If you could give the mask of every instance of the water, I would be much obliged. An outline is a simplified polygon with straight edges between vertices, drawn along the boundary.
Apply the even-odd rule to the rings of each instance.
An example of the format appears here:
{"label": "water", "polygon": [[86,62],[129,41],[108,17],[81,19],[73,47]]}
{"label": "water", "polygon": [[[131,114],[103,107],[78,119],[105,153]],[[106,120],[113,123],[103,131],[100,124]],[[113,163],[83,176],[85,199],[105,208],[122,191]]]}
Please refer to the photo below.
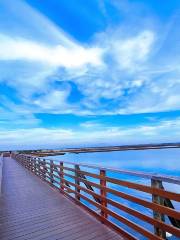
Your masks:
{"label": "water", "polygon": [[93,164],[99,165],[105,167],[113,167],[125,170],[139,171],[171,175],[174,176],[180,176],[180,149],[163,149],[159,150],[154,150],[132,151],[109,152],[97,153],[89,153],[73,154],[71,153],[59,156],[49,157],[52,159],[66,161],[76,162],[80,163]]}
{"label": "water", "polygon": [[[53,159],[57,161],[68,161],[76,163],[93,164],[105,167],[110,167],[117,168],[122,170],[126,170],[142,172],[160,174],[172,176],[180,176],[180,149],[164,149],[160,150],[154,150],[132,151],[116,152],[94,153],[89,153],[73,154],[71,153],[59,156],[50,157],[50,159]],[[152,216],[152,211],[139,205],[129,201],[122,199],[111,194],[108,194],[108,198],[110,198],[122,204],[132,208],[147,215]],[[151,201],[151,196],[148,194],[109,183],[108,187],[110,187],[129,194],[146,200]],[[109,172],[108,175],[115,178],[119,179],[123,179],[134,182],[140,183],[146,185],[150,185],[150,180],[116,173]],[[112,206],[108,206],[114,211],[118,213],[122,216],[127,218],[132,221],[137,223],[149,230],[153,232],[153,229],[151,225],[140,220]],[[146,239],[136,232],[111,217],[110,219],[120,226],[124,228],[140,239]],[[170,191],[180,192],[180,186],[174,184],[170,184],[164,183],[165,188]],[[180,210],[180,204],[176,202],[172,202],[177,210]],[[93,170],[90,172],[98,173],[98,170]],[[86,205],[91,206],[88,202],[83,201]],[[178,239],[174,237],[167,238],[169,239]],[[81,167],[82,170],[88,170],[86,169]],[[166,222],[170,222],[169,221],[166,217]],[[94,190],[99,193],[97,189]],[[68,177],[67,180],[71,180]],[[90,177],[88,180],[92,180]]]}

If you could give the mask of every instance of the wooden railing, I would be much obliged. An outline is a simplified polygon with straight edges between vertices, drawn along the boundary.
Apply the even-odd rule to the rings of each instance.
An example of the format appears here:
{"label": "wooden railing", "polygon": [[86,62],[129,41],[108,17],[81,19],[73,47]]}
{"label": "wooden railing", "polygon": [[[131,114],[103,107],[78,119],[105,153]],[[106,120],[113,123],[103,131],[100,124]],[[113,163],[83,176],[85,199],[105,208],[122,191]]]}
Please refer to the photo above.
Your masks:
{"label": "wooden railing", "polygon": [[[122,234],[128,239],[156,239],[166,239],[167,235],[171,235],[176,236],[178,240],[180,236],[180,213],[175,207],[179,208],[180,194],[174,192],[180,190],[180,178],[174,177],[160,176],[156,174],[145,174],[137,172],[125,171],[109,168],[102,168],[98,166],[65,162],[55,162],[51,160],[36,158],[31,156],[19,154],[12,154],[12,157],[25,167],[65,195],[86,209],[103,223],[113,228],[117,231]],[[165,185],[171,189],[165,191]],[[143,184],[138,182],[143,179]]]}

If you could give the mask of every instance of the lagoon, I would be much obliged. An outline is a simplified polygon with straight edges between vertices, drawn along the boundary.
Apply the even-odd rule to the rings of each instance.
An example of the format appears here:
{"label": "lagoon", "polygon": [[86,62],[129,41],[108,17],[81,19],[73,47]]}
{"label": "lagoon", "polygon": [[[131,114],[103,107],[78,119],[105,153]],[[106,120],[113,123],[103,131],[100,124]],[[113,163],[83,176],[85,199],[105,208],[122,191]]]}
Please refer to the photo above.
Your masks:
{"label": "lagoon", "polygon": [[[52,156],[48,158],[53,160],[60,161],[66,161],[75,163],[92,164],[98,165],[104,167],[109,167],[124,170],[136,171],[146,173],[159,174],[171,176],[176,177],[174,176],[180,177],[180,149],[161,149],[159,150],[124,151],[112,152],[84,153],[77,154],[69,153],[64,155],[56,156]],[[122,199],[119,199],[111,194],[109,194],[108,198],[121,202],[127,206],[128,206],[146,214],[147,215],[152,216],[152,211],[136,204]],[[140,183],[146,185],[150,185],[150,180],[136,177],[129,176],[125,176],[121,174],[111,173],[109,176],[120,179],[125,179],[129,181]],[[117,212],[121,215],[129,219],[134,222],[138,223],[153,232],[152,226],[139,220],[134,217],[129,215],[124,212],[119,210],[112,207],[111,209]],[[130,189],[124,189],[119,186],[116,189],[138,197],[141,197],[147,200],[151,201],[151,196],[142,192],[135,191]],[[180,185],[164,183],[166,190],[172,191],[180,193]],[[140,235],[129,228],[120,223],[113,219],[110,219],[116,222],[116,223],[130,232],[140,239],[144,240],[145,238]],[[176,202],[173,203],[177,210],[180,210],[180,204]],[[178,239],[172,236],[167,239],[173,240]],[[167,217],[165,221],[169,221]],[[85,204],[89,205],[88,203]]]}
{"label": "lagoon", "polygon": [[127,151],[109,152],[87,153],[82,153],[78,154],[68,153],[64,155],[51,157],[49,159],[75,162],[89,164],[94,164],[105,167],[111,167],[118,168],[124,170],[140,171],[145,172],[163,174],[175,176],[180,176],[180,149],[161,149],[157,150],[145,150]]}

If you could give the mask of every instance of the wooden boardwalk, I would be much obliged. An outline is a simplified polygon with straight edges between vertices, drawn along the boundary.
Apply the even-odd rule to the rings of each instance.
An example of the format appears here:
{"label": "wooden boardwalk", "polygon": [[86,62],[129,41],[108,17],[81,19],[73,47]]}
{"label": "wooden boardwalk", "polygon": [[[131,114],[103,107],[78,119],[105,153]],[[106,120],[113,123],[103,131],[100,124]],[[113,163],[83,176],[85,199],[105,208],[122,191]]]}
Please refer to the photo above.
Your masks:
{"label": "wooden boardwalk", "polygon": [[21,240],[29,239],[38,240],[78,240],[89,240],[93,239],[100,240],[116,240],[125,239],[98,221],[84,210],[65,197],[64,196],[24,168],[11,158],[4,158],[2,188],[2,195],[0,198],[0,240],[15,240],[13,239]]}

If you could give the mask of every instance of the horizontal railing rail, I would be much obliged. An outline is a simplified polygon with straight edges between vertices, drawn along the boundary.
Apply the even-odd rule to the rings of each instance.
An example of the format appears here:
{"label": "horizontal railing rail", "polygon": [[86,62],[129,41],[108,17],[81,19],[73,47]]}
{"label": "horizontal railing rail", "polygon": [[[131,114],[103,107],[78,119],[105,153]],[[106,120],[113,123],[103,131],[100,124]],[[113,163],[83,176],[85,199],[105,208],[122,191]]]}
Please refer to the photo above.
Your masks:
{"label": "horizontal railing rail", "polygon": [[[71,162],[67,161],[63,161],[64,164],[73,165],[80,165],[78,166],[94,169],[99,169],[112,172],[122,173],[122,174],[134,176],[143,178],[148,179],[152,179],[159,180],[164,182],[177,184],[180,185],[180,177],[169,176],[155,173],[148,173],[140,172],[136,171],[122,170],[115,168],[108,167],[104,167],[92,164],[85,164],[76,162],[76,163]],[[51,161],[51,159],[47,158],[46,157],[46,161]],[[56,161],[52,160],[55,162],[58,162]]]}
{"label": "horizontal railing rail", "polygon": [[[47,159],[43,159],[21,154],[12,154],[12,157],[25,167],[65,195],[67,196],[88,210],[102,222],[108,225],[129,239],[139,239],[139,235],[149,239],[166,239],[167,235],[170,234],[179,238],[180,236],[180,213],[176,208],[180,201],[180,194],[174,190],[174,189],[180,188],[180,177],[175,177],[163,176],[155,174],[146,174],[138,172],[125,171],[111,168],[105,168],[94,165],[81,164],[69,162],[59,162]],[[149,185],[143,182],[143,184],[138,182],[133,178],[138,178],[150,180]],[[172,190],[165,190],[165,184],[173,186]]]}

